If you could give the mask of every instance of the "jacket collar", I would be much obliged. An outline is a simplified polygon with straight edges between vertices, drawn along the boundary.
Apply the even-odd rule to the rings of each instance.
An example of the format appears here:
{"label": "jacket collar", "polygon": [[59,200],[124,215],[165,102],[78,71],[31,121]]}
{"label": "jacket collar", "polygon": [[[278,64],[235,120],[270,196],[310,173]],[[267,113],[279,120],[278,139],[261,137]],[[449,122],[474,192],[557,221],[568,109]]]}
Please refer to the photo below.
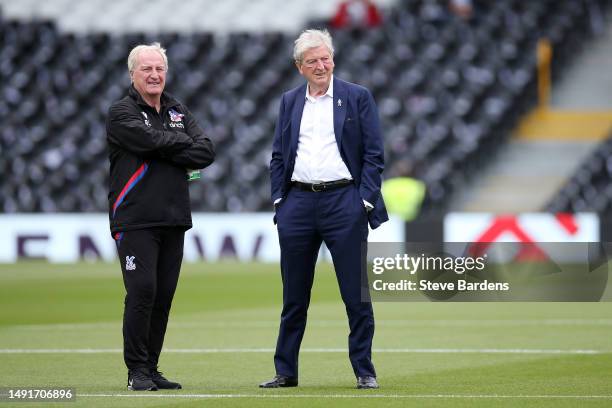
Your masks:
{"label": "jacket collar", "polygon": [[334,112],[333,116],[334,120],[334,132],[339,151],[342,152],[341,147],[343,128],[348,103],[347,98],[347,92],[343,81],[339,80],[334,77],[333,80],[333,106]]}
{"label": "jacket collar", "polygon": [[307,84],[302,84],[298,89],[294,105],[291,114],[291,148],[293,152],[296,152],[297,150],[301,121],[306,99]]}
{"label": "jacket collar", "polygon": [[[163,91],[160,99],[160,103],[161,109],[159,110],[164,110],[165,108],[169,108],[180,104],[170,93]],[[147,107],[151,107],[144,100],[140,94],[135,88],[133,84],[131,84],[127,94],[139,105]]]}

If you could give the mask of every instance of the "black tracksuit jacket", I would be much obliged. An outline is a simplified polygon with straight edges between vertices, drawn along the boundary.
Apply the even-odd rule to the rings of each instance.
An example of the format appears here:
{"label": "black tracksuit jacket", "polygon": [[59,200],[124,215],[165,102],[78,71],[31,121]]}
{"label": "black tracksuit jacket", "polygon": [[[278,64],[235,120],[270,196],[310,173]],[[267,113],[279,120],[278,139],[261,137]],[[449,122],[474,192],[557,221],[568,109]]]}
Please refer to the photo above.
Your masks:
{"label": "black tracksuit jacket", "polygon": [[213,163],[215,154],[213,144],[204,134],[187,108],[165,91],[161,98],[161,108],[159,113],[145,102],[132,85],[127,96],[113,104],[110,108],[106,123],[110,165],[109,213],[111,232],[115,238],[118,233],[131,230],[164,226],[191,228],[192,222],[186,169],[201,169]]}

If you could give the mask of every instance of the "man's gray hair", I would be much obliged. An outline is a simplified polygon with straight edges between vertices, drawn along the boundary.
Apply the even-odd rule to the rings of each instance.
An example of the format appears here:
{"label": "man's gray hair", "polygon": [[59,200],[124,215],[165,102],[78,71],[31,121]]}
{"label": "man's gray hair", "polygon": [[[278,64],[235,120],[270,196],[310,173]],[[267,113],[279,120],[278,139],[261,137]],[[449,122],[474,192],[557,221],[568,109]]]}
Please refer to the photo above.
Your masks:
{"label": "man's gray hair", "polygon": [[334,51],[331,34],[326,30],[309,29],[302,32],[299,37],[295,40],[294,45],[293,57],[296,63],[301,63],[303,58],[303,54],[309,49],[318,47],[323,45],[327,47],[332,57],[334,56]]}
{"label": "man's gray hair", "polygon": [[168,70],[168,61],[166,53],[166,49],[162,48],[160,42],[155,42],[148,45],[141,44],[133,48],[130,53],[127,60],[128,70],[130,74],[135,70],[138,56],[143,51],[147,50],[151,50],[159,52],[163,59],[166,70]]}

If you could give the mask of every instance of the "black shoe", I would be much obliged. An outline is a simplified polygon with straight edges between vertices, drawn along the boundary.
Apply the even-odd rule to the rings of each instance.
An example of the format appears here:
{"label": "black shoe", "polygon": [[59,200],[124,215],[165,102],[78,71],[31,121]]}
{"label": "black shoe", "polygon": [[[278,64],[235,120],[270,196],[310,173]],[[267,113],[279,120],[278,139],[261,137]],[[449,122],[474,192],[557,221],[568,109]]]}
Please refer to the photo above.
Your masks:
{"label": "black shoe", "polygon": [[357,380],[357,389],[378,389],[379,385],[375,377],[367,376],[363,377],[358,377]]}
{"label": "black shoe", "polygon": [[268,381],[264,382],[259,385],[260,388],[269,388],[290,387],[294,387],[298,386],[298,381],[297,377],[289,377],[280,375],[276,375],[274,378]]}
{"label": "black shoe", "polygon": [[156,385],[152,380],[148,369],[144,368],[139,368],[137,369],[129,370],[128,375],[128,382],[127,389],[131,391],[157,391],[158,387]]}
{"label": "black shoe", "polygon": [[158,389],[171,389],[175,390],[182,389],[181,384],[176,382],[170,381],[163,376],[162,373],[157,370],[157,368],[150,369],[150,375],[152,380]]}

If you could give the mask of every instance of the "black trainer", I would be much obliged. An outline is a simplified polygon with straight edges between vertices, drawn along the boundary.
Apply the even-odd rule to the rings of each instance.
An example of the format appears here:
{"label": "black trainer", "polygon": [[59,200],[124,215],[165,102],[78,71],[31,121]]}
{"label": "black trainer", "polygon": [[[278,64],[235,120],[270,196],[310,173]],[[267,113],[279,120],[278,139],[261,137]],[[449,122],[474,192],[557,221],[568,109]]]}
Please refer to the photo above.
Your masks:
{"label": "black trainer", "polygon": [[157,370],[157,368],[150,369],[150,375],[152,380],[158,389],[172,389],[177,390],[182,388],[181,384],[176,382],[170,381],[163,376],[162,373]]}
{"label": "black trainer", "polygon": [[128,382],[127,389],[131,391],[157,391],[158,388],[152,379],[148,369],[144,368],[137,368],[139,369],[128,370]]}

